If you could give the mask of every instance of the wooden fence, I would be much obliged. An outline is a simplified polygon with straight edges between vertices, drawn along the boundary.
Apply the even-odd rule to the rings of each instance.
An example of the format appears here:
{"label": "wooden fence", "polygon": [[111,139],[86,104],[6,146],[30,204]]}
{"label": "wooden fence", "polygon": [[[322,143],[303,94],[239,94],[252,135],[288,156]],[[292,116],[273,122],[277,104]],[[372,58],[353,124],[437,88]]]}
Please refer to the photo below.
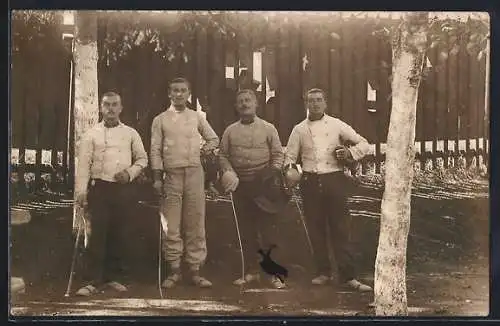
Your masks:
{"label": "wooden fence", "polygon": [[[18,180],[31,179],[35,182],[19,182],[15,184],[21,188],[16,190],[23,192],[27,190],[38,190],[49,186],[55,190],[63,190],[72,183],[71,177],[68,173],[68,148],[72,147],[69,143],[68,131],[70,107],[71,63],[72,59],[71,46],[71,40],[63,40],[61,28],[57,25],[41,25],[38,34],[20,24],[12,24],[13,44],[11,54],[11,81],[10,85],[11,127],[11,145],[15,163],[11,165],[12,171]],[[25,189],[25,185],[30,185],[31,189]],[[34,160],[30,153],[35,152]]]}
{"label": "wooden fence", "polygon": [[[316,19],[304,21],[298,26],[284,24],[278,29],[270,29],[266,26],[257,26],[248,36],[229,39],[217,30],[196,29],[192,34],[183,36],[187,56],[178,55],[169,61],[154,51],[154,44],[134,48],[113,64],[104,55],[99,64],[99,92],[115,89],[122,94],[125,108],[123,119],[138,129],[149,149],[150,127],[153,117],[168,106],[167,82],[178,75],[186,77],[192,82],[193,103],[199,101],[216,132],[221,135],[225,127],[236,120],[234,97],[238,87],[253,87],[252,80],[260,76],[260,102],[259,115],[277,126],[282,143],[286,144],[293,126],[305,117],[303,92],[312,87],[319,87],[327,91],[329,100],[328,112],[343,119],[374,144],[384,143],[387,135],[391,104],[390,92],[391,56],[391,45],[374,35],[375,19],[334,19],[320,16]],[[485,82],[485,58],[477,61],[477,54],[468,54],[465,43],[470,35],[464,34],[460,40],[460,52],[449,56],[448,60],[441,60],[437,55],[447,44],[429,50],[426,74],[419,93],[416,139],[420,144],[421,159],[460,155],[460,143],[465,142],[462,154],[467,153],[471,158],[487,147],[488,125],[484,102]],[[116,28],[102,19],[99,24],[99,35],[106,35],[107,28]],[[260,57],[260,66],[255,68],[255,57]],[[376,146],[380,163],[383,158],[380,154],[380,146]],[[241,69],[247,70],[238,75]],[[270,90],[274,96],[269,98]]]}
{"label": "wooden fence", "polygon": [[[98,65],[99,94],[113,89],[121,94],[124,107],[121,120],[139,130],[148,151],[150,140],[150,128],[153,118],[168,106],[167,82],[177,76],[187,77],[192,83],[192,103],[199,103],[219,136],[228,125],[237,119],[234,107],[235,93],[239,87],[258,87],[251,81],[257,78],[260,101],[259,115],[277,126],[282,143],[286,144],[293,126],[305,117],[303,92],[312,87],[320,87],[328,93],[328,112],[343,119],[376,146],[377,170],[383,160],[383,144],[386,140],[391,105],[389,77],[391,73],[391,49],[389,44],[372,34],[375,22],[369,19],[320,18],[304,21],[299,26],[284,24],[277,29],[270,29],[267,25],[258,26],[247,36],[228,39],[219,30],[196,28],[192,34],[182,36],[186,56],[179,54],[167,59],[154,50],[154,44],[133,47],[116,61],[109,60],[102,44],[108,29],[113,28],[111,22],[100,19],[98,26],[98,49],[101,55]],[[37,153],[33,167],[38,181],[43,170],[41,162],[42,149],[52,149],[52,162],[57,161],[57,153],[62,152],[59,159],[61,175],[68,187],[72,183],[67,162],[72,162],[72,141],[68,134],[68,100],[70,96],[70,49],[63,43],[59,29],[55,29],[42,38],[34,39],[12,56],[11,110],[12,114],[12,147],[23,153],[25,149],[35,149]],[[420,87],[417,115],[416,139],[420,144],[421,159],[460,155],[460,142],[466,141],[462,153],[469,158],[482,154],[487,147],[488,125],[484,102],[485,84],[485,59],[477,60],[475,55],[469,55],[462,43],[458,53],[443,61],[438,58],[439,48],[429,50],[427,76]],[[25,166],[24,155],[19,154],[19,166],[21,175]],[[55,180],[56,171],[51,170]]]}

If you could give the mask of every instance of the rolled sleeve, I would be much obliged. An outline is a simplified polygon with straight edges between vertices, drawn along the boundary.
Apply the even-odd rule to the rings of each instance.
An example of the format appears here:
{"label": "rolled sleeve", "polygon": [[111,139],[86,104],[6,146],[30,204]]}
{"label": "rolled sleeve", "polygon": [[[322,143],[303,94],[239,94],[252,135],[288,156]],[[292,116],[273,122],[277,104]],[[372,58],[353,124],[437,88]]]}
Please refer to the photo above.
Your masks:
{"label": "rolled sleeve", "polygon": [[269,137],[270,137],[271,151],[271,164],[274,168],[279,169],[283,168],[284,158],[284,152],[283,147],[281,143],[277,129],[272,125],[270,125],[268,129]]}
{"label": "rolled sleeve", "polygon": [[219,139],[217,135],[209,123],[206,119],[199,115],[198,114],[198,119],[199,131],[202,137],[205,141],[205,145],[204,143],[203,148],[204,151],[208,151],[215,150],[219,145]]}
{"label": "rolled sleeve", "polygon": [[341,137],[344,142],[348,142],[354,144],[354,145],[349,148],[349,152],[350,151],[354,160],[358,161],[371,152],[371,147],[367,140],[356,132],[352,127],[345,123],[341,122]]}
{"label": "rolled sleeve", "polygon": [[300,149],[300,135],[299,131],[298,126],[295,126],[292,130],[286,147],[285,152],[284,164],[285,166],[291,163],[296,163],[297,161]]}
{"label": "rolled sleeve", "polygon": [[83,194],[87,192],[88,180],[89,182],[94,147],[93,140],[91,132],[88,132],[81,138],[78,150],[76,169],[75,178],[75,194]]}
{"label": "rolled sleeve", "polygon": [[161,116],[158,116],[153,119],[151,130],[151,143],[150,152],[151,170],[163,170],[162,145],[163,147],[163,133],[161,125]]}
{"label": "rolled sleeve", "polygon": [[223,174],[227,171],[231,171],[235,172],[229,160],[230,142],[229,143],[230,128],[226,128],[222,136],[218,156],[219,160],[219,164]]}
{"label": "rolled sleeve", "polygon": [[147,167],[148,161],[147,154],[144,147],[142,140],[139,134],[136,130],[133,130],[132,135],[132,154],[133,162],[132,166],[127,169],[131,181],[135,179],[140,173],[143,169]]}

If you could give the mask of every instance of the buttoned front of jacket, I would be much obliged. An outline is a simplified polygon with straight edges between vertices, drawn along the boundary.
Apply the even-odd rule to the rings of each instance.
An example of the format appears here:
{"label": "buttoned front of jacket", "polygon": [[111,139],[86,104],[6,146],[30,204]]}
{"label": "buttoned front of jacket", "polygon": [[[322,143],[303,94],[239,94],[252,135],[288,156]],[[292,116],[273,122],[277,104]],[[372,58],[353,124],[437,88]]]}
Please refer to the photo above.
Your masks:
{"label": "buttoned front of jacket", "polygon": [[101,122],[85,133],[81,139],[77,159],[78,159],[77,172],[75,178],[75,192],[79,193],[86,192],[87,187],[87,183],[90,178],[95,179],[99,179],[110,182],[116,182],[115,178],[115,174],[126,169],[132,181],[147,165],[148,161],[146,153],[140,136],[136,130],[122,123],[115,127],[108,128]]}
{"label": "buttoned front of jacket", "polygon": [[371,148],[365,138],[358,134],[352,127],[340,120],[325,114],[323,118],[319,120],[313,121],[306,119],[294,127],[290,136],[285,153],[285,165],[296,162],[300,154],[303,171],[320,174],[334,172],[343,170],[343,164],[337,160],[334,154],[335,148],[346,143],[355,144],[349,150],[355,160],[359,160],[364,156],[369,153]]}

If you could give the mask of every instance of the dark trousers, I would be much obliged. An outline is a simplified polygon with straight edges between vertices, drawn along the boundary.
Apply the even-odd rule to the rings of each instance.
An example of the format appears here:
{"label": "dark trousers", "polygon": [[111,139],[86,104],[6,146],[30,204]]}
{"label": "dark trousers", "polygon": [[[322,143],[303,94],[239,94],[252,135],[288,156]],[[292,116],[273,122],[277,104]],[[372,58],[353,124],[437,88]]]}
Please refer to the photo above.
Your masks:
{"label": "dark trousers", "polygon": [[259,248],[266,251],[271,244],[278,244],[273,241],[271,232],[274,220],[276,216],[261,210],[254,202],[255,192],[255,183],[240,181],[239,185],[233,196],[240,232],[245,262],[246,273],[257,273],[260,269],[259,262],[261,257],[258,253]]}
{"label": "dark trousers", "polygon": [[126,234],[125,225],[134,207],[133,185],[129,184],[124,185],[100,180],[94,180],[89,183],[88,198],[88,204],[91,232],[87,248],[85,252],[83,280],[87,283],[99,286],[106,282],[113,281],[123,281],[124,276],[123,273],[125,267],[123,263],[126,250]]}
{"label": "dark trousers", "polygon": [[[351,187],[350,180],[345,176],[343,172],[335,172],[320,175],[316,174],[304,173],[300,186],[304,205],[304,210],[314,252],[314,258],[318,275],[329,275],[331,272],[331,266],[328,251],[328,241],[331,241],[338,269],[338,273],[339,281],[347,281],[355,277],[355,271],[353,260],[350,238],[350,217],[347,206],[348,191]],[[330,230],[330,238],[327,237],[327,230]]]}

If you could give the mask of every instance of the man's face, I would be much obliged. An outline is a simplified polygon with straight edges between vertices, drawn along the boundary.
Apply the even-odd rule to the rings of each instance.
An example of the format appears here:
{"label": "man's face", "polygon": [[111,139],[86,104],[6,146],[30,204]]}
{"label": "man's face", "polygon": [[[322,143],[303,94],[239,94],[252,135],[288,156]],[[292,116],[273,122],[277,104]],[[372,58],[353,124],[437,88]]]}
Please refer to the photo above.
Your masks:
{"label": "man's face", "polygon": [[105,96],[102,98],[101,105],[101,112],[105,121],[115,121],[119,119],[119,116],[122,110],[122,105],[121,100],[119,96],[114,95],[112,96]]}
{"label": "man's face", "polygon": [[312,92],[307,95],[306,102],[307,109],[308,109],[310,113],[315,115],[319,115],[325,112],[327,105],[324,97],[322,93],[320,92]]}
{"label": "man's face", "polygon": [[250,93],[242,93],[237,96],[236,103],[237,110],[240,115],[246,115],[244,116],[254,115],[256,114],[257,104],[256,98]]}
{"label": "man's face", "polygon": [[169,97],[171,101],[174,106],[184,106],[186,105],[190,95],[190,90],[188,85],[184,82],[177,82],[179,83],[174,83],[170,85],[170,88]]}

